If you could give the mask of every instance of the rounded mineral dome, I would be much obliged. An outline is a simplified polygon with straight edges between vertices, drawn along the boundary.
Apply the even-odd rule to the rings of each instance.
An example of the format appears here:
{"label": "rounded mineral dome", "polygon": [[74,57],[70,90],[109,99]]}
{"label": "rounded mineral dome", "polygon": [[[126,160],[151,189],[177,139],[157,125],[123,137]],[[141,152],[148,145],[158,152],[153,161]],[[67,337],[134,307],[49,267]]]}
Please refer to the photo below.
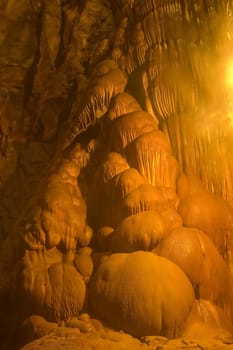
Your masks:
{"label": "rounded mineral dome", "polygon": [[181,334],[194,300],[194,293],[190,282],[182,270],[176,265],[167,259],[156,255],[150,252],[139,251],[128,254],[114,254],[103,258],[92,280],[90,291],[92,309],[97,316],[113,327],[123,330],[135,336],[158,335],[162,335],[171,338],[177,337]]}

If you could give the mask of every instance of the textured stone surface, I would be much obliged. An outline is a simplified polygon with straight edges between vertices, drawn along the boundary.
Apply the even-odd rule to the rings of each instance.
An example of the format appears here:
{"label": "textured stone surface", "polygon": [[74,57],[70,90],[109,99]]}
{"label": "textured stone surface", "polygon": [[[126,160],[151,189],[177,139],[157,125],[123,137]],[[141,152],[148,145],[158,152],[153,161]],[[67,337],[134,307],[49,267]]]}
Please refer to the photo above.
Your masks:
{"label": "textured stone surface", "polygon": [[[98,267],[103,249],[105,254],[136,251],[140,249],[150,250],[160,243],[161,254],[176,262],[194,283],[202,284],[202,295],[209,300],[195,302],[201,316],[190,320],[189,331],[201,335],[200,328],[205,329],[208,336],[217,336],[207,321],[214,318],[225,331],[225,317],[233,318],[232,292],[224,305],[224,290],[232,290],[233,266],[233,224],[232,205],[233,201],[232,136],[232,87],[230,83],[230,71],[232,39],[232,1],[150,0],[8,0],[0,0],[0,265],[0,343],[5,345],[6,350],[19,348],[19,344],[48,335],[27,348],[62,349],[75,347],[84,349],[125,348],[195,348],[219,349],[232,346],[230,337],[220,335],[229,346],[218,340],[192,343],[184,339],[169,341],[148,336],[141,343],[128,335],[105,330],[96,320],[91,322],[86,313],[91,312],[90,293],[94,295],[92,277]],[[201,246],[194,251],[181,238],[169,240],[169,232],[178,228],[183,232],[200,228],[211,241],[199,239]],[[169,308],[171,301],[162,293],[163,309]],[[155,213],[153,223],[146,219],[152,209]],[[143,222],[134,222],[135,214],[145,218]],[[203,274],[197,275],[198,266],[203,266]],[[85,335],[93,326],[97,332]],[[219,304],[224,310],[219,309],[210,300]],[[171,289],[170,280],[164,289]],[[59,325],[48,321],[59,320]],[[158,286],[153,285],[152,295]],[[141,312],[141,320],[147,317]]]}
{"label": "textured stone surface", "polygon": [[140,251],[128,254],[114,254],[104,258],[93,277],[91,284],[91,302],[94,313],[106,322],[119,330],[121,329],[135,336],[161,335],[170,338],[174,338],[180,336],[184,330],[185,324],[194,300],[194,294],[193,289],[189,281],[183,272],[177,266],[167,259],[162,258],[150,252]]}
{"label": "textured stone surface", "polygon": [[[227,344],[227,338],[225,342],[218,340],[196,340],[182,339],[170,341],[166,338],[160,337],[145,337],[142,342],[130,337],[125,334],[108,331],[103,334],[96,334],[80,335],[73,331],[69,333],[69,338],[65,336],[52,335],[48,337],[37,340],[23,347],[22,350],[38,350],[42,349],[49,350],[92,350],[90,349],[99,350],[106,350],[110,347],[114,350],[120,349],[123,350],[152,350],[156,349],[160,350],[180,350],[184,349],[197,350],[203,349],[214,350],[229,350],[233,349],[233,345]],[[230,338],[228,341],[230,344]]]}

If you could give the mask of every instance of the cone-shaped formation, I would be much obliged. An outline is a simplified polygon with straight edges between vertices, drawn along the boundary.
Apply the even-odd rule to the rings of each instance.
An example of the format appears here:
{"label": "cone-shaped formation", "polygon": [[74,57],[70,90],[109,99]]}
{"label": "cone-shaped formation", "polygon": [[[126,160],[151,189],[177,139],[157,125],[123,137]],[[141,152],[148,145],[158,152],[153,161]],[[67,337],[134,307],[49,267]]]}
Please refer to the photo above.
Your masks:
{"label": "cone-shaped formation", "polygon": [[[232,61],[232,0],[54,0],[8,1],[0,1],[0,220],[0,322],[0,344],[4,333],[14,336],[21,333],[20,325],[27,316],[26,327],[39,329],[40,337],[48,328],[54,340],[58,333],[71,334],[64,326],[77,328],[74,341],[86,339],[80,332],[90,331],[90,318],[86,313],[80,317],[79,312],[94,313],[112,326],[138,337],[147,335],[180,336],[185,325],[190,334],[188,317],[194,298],[198,298],[191,312],[191,334],[195,335],[196,324],[222,326],[224,315],[233,319],[233,211],[230,206],[233,202],[232,121],[232,87],[228,83]],[[95,321],[97,331],[83,347],[101,347],[98,338],[112,337],[113,331],[104,329]],[[160,337],[137,339],[138,347],[160,348],[153,344],[143,344],[157,341]],[[30,318],[33,312],[59,324],[53,326],[39,316]],[[128,335],[114,333],[127,340]],[[116,341],[114,347],[123,348]],[[6,318],[10,322],[3,328]]]}

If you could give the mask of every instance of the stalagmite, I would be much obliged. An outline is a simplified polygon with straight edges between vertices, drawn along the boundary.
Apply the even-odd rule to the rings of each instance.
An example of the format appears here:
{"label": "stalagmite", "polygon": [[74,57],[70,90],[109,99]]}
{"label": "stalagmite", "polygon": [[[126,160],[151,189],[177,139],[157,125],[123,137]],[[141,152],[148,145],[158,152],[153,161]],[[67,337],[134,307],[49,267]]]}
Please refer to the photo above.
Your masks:
{"label": "stalagmite", "polygon": [[0,0],[0,284],[0,342],[2,350],[21,350],[81,349],[144,350],[193,348],[226,350],[232,347],[233,295],[233,166],[232,158],[233,96],[232,16],[233,0],[29,0]]}
{"label": "stalagmite", "polygon": [[149,335],[161,335],[170,338],[179,336],[182,332],[187,318],[192,306],[194,299],[193,289],[189,281],[183,272],[174,264],[165,258],[159,257],[149,252],[136,252],[128,254],[115,254],[105,257],[95,273],[91,285],[91,302],[93,311],[102,319],[118,329],[122,329],[127,332],[139,337]]}

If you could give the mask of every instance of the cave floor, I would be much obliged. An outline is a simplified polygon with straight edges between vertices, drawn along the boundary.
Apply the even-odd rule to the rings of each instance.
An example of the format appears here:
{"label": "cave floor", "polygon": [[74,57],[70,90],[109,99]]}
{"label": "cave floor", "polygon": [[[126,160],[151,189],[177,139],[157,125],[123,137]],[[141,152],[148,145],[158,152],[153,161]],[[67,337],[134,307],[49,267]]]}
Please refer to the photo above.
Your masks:
{"label": "cave floor", "polygon": [[60,327],[54,332],[31,342],[22,347],[20,350],[176,350],[180,349],[199,350],[229,350],[233,349],[233,338],[227,337],[220,339],[215,338],[209,339],[191,339],[181,338],[170,340],[164,337],[154,336],[145,337],[139,340],[125,333],[113,331],[108,329],[92,332],[82,333],[79,329]]}

